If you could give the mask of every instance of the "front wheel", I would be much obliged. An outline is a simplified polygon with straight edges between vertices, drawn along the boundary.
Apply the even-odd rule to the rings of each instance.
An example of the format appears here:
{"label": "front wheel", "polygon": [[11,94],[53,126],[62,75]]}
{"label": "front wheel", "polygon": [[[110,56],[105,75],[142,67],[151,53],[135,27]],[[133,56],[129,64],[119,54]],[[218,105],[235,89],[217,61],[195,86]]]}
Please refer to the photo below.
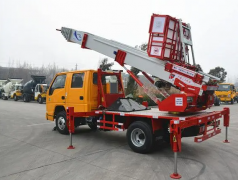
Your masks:
{"label": "front wheel", "polygon": [[145,122],[141,121],[135,121],[137,122],[133,122],[129,127],[126,134],[128,143],[131,149],[136,152],[139,153],[149,153],[152,149],[154,142],[154,140],[151,126]]}
{"label": "front wheel", "polygon": [[56,129],[57,129],[59,133],[64,134],[69,134],[69,133],[66,122],[66,112],[64,111],[59,112],[56,116]]}
{"label": "front wheel", "polygon": [[215,101],[214,105],[216,106],[220,106],[221,102],[219,98],[216,98]]}

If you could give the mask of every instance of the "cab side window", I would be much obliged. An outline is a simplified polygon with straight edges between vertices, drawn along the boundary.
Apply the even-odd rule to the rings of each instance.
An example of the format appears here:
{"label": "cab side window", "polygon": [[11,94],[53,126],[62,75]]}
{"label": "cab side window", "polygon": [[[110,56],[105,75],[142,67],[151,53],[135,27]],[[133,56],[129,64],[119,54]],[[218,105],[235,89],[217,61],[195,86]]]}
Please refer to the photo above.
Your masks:
{"label": "cab side window", "polygon": [[235,88],[232,84],[232,91],[235,91]]}
{"label": "cab side window", "polygon": [[39,85],[39,92],[42,93],[43,92],[42,85]]}
{"label": "cab side window", "polygon": [[66,75],[60,75],[56,77],[49,91],[49,95],[52,95],[55,89],[59,89],[64,88],[65,85]]}
{"label": "cab side window", "polygon": [[[97,85],[98,81],[98,74],[97,73],[93,73],[93,84]],[[107,84],[106,83],[106,76],[104,75],[103,74],[101,80],[103,85]]]}
{"label": "cab side window", "polygon": [[82,88],[83,87],[84,77],[84,73],[75,73],[77,74],[73,74],[72,78],[71,87],[72,88]]}
{"label": "cab side window", "polygon": [[38,92],[38,85],[36,85],[35,90],[35,92]]}

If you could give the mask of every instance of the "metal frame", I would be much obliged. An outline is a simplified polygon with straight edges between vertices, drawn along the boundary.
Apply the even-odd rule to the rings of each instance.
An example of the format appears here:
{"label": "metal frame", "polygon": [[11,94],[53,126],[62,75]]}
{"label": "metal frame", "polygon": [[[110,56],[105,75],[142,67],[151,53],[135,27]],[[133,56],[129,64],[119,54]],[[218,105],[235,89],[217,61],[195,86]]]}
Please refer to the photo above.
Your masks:
{"label": "metal frame", "polygon": [[[74,149],[74,146],[72,144],[72,133],[74,133],[74,118],[77,117],[87,116],[91,116],[104,117],[97,120],[97,127],[100,129],[118,131],[122,131],[126,130],[129,125],[128,123],[131,123],[130,118],[133,117],[140,117],[147,118],[147,121],[151,121],[151,125],[154,132],[160,128],[155,122],[159,122],[165,120],[170,122],[169,130],[170,128],[170,137],[171,147],[174,153],[174,172],[169,177],[176,179],[182,178],[180,174],[178,174],[177,165],[177,160],[178,152],[181,152],[181,146],[182,130],[189,127],[194,126],[204,125],[205,127],[203,131],[201,132],[199,137],[194,137],[194,142],[200,143],[216,135],[221,133],[221,129],[218,127],[220,123],[219,119],[223,117],[223,124],[226,128],[226,133],[224,143],[229,143],[228,138],[229,116],[230,112],[229,108],[225,108],[221,111],[207,112],[202,113],[199,115],[179,116],[164,115],[162,116],[156,116],[152,114],[142,114],[139,112],[128,113],[120,112],[115,112],[103,110],[99,110],[92,112],[85,113],[75,112],[73,107],[67,107],[67,124],[70,134],[70,145],[67,149]],[[126,117],[125,123],[119,122],[115,122],[115,116]],[[106,119],[106,115],[112,115],[112,120]],[[111,127],[106,125],[112,125]]]}

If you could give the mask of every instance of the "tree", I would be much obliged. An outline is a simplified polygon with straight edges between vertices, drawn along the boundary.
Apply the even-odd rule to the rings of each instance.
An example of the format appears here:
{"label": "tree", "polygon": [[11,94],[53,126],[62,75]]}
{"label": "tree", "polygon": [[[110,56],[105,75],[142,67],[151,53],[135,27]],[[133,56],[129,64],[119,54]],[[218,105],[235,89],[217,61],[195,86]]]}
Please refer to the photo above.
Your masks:
{"label": "tree", "polygon": [[[133,79],[130,75],[127,83],[126,94],[127,95],[132,94],[133,96],[133,98],[136,94],[136,93],[138,86],[134,79]],[[141,44],[143,45],[137,46],[139,45],[135,46],[135,47],[143,51],[146,51],[147,49],[148,44],[146,43]],[[137,77],[138,77],[138,75],[141,71],[138,69],[134,67],[131,67],[130,71]]]}
{"label": "tree", "polygon": [[115,64],[112,62],[113,63],[109,63],[107,58],[102,59],[99,63],[99,68],[103,70],[104,71],[112,69],[110,68]]}
{"label": "tree", "polygon": [[[135,97],[138,86],[134,79],[130,76],[129,76],[127,84],[126,93],[126,95],[132,94],[133,96],[134,97]],[[134,67],[131,67],[130,71],[138,78],[138,73],[139,75],[140,70]]]}
{"label": "tree", "polygon": [[196,64],[197,70],[203,72],[203,70],[200,64]]}
{"label": "tree", "polygon": [[219,82],[224,82],[227,75],[227,73],[224,68],[217,66],[219,67],[215,67],[215,68],[210,70],[208,74],[210,74],[221,79],[220,80]]}

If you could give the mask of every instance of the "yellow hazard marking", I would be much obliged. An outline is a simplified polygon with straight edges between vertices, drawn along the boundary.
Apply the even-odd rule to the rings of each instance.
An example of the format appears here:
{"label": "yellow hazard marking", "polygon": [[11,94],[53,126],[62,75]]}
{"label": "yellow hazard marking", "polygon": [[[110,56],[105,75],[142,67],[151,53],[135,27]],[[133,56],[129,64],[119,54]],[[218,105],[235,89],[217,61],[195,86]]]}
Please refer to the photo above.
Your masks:
{"label": "yellow hazard marking", "polygon": [[173,138],[173,142],[177,142],[177,140],[174,134]]}

